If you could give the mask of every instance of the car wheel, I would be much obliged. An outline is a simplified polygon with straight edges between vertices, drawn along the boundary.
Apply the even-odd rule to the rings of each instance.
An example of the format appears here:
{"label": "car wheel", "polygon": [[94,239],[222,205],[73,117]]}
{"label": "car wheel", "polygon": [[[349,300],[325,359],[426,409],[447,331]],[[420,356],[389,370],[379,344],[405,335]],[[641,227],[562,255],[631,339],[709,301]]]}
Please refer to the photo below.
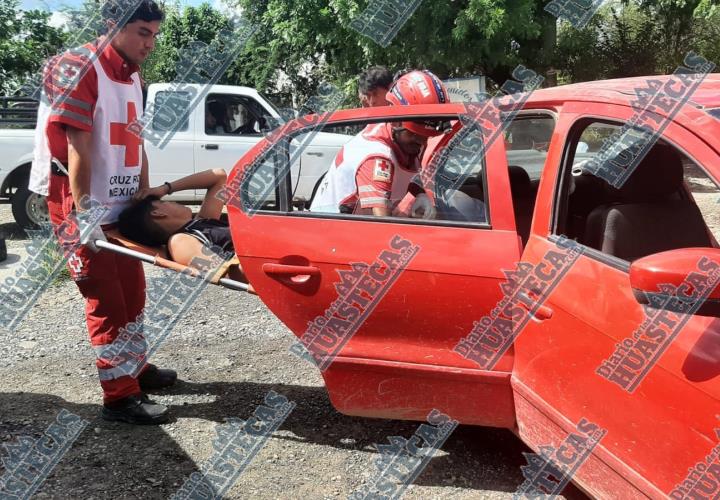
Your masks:
{"label": "car wheel", "polygon": [[26,187],[20,187],[13,195],[11,199],[12,209],[13,216],[18,224],[24,229],[33,229],[50,222],[49,216],[45,197],[31,191]]}

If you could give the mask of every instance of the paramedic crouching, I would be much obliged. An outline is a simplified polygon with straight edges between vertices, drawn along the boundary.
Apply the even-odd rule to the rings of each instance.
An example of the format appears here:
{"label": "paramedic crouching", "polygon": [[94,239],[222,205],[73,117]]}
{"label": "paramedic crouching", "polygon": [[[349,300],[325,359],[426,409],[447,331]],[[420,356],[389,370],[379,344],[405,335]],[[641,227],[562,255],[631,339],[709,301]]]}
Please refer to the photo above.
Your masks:
{"label": "paramedic crouching", "polygon": [[[437,217],[446,220],[479,222],[485,219],[485,204],[459,191],[453,192],[446,203],[438,198],[434,203],[420,184],[421,158],[430,137],[436,137],[445,133],[438,122],[404,121],[399,123],[381,123],[369,125],[342,148],[322,181],[309,209],[313,212],[342,213],[363,215],[412,217],[430,219]],[[412,71],[400,77],[392,86],[386,97],[391,106],[450,103],[447,91],[441,81],[430,71]]]}

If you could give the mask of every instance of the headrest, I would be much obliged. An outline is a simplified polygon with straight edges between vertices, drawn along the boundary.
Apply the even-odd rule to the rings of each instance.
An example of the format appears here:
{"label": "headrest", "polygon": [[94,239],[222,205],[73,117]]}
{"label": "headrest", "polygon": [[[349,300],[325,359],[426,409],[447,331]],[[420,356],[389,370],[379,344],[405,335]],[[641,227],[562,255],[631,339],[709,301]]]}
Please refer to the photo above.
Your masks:
{"label": "headrest", "polygon": [[513,198],[522,197],[530,195],[532,191],[532,187],[529,175],[526,170],[519,166],[512,165],[508,167],[509,178],[512,196]]}
{"label": "headrest", "polygon": [[630,203],[639,203],[655,201],[675,192],[680,188],[683,182],[683,167],[681,154],[673,147],[665,144],[656,144],[641,161],[620,189],[609,188],[614,194],[618,194],[623,201]]}

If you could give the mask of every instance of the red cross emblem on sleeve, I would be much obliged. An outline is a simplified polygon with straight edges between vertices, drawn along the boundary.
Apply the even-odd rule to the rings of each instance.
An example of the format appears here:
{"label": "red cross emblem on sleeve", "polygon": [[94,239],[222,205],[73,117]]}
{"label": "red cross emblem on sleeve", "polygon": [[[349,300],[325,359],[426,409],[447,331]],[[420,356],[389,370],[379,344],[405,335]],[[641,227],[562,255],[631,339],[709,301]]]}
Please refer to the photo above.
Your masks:
{"label": "red cross emblem on sleeve", "polygon": [[127,123],[115,122],[111,122],[110,127],[110,144],[114,146],[124,146],[125,150],[124,163],[125,167],[136,167],[140,165],[140,151],[143,141],[142,139],[128,130],[128,125],[134,122],[137,118],[137,114],[134,102],[127,102]]}

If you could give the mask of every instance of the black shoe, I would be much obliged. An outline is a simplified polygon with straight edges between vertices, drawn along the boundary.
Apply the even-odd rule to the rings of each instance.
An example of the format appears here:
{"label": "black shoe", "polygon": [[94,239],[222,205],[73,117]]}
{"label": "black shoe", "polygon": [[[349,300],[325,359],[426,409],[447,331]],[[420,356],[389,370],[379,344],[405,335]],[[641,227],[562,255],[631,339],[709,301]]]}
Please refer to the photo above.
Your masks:
{"label": "black shoe", "polygon": [[177,374],[174,370],[166,369],[160,369],[156,366],[152,364],[148,364],[148,368],[137,378],[141,389],[146,392],[154,390],[163,389],[171,386],[177,381]]}
{"label": "black shoe", "polygon": [[144,395],[138,396],[130,396],[114,402],[105,404],[102,411],[102,418],[109,421],[120,421],[140,425],[154,425],[163,423],[167,421],[169,416],[169,411],[167,407],[152,401]]}

